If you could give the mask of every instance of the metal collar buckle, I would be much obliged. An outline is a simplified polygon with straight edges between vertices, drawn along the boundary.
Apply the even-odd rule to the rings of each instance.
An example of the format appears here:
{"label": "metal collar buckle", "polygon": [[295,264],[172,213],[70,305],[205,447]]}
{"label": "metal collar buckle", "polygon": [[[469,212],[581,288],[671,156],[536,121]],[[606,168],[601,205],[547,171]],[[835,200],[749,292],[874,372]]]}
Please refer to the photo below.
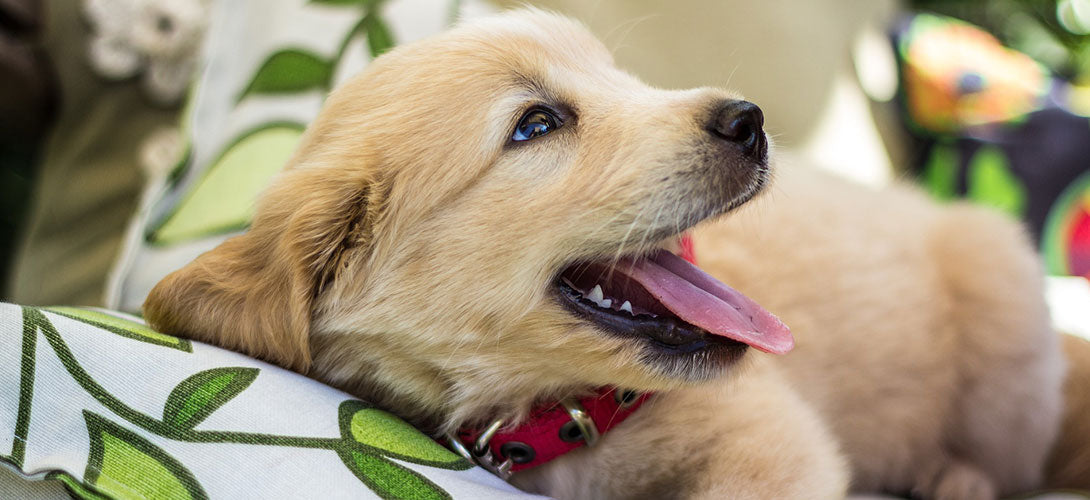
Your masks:
{"label": "metal collar buckle", "polygon": [[[504,423],[504,419],[497,419],[490,423],[472,444],[464,443],[452,432],[445,433],[445,437],[450,448],[461,456],[474,463],[502,479],[506,480],[512,475],[511,468],[514,462],[502,453],[494,453],[489,444]],[[585,409],[577,400],[569,398],[560,401],[572,421],[565,425],[573,424],[578,428],[582,438],[587,446],[594,446],[598,441],[600,436],[596,425]]]}

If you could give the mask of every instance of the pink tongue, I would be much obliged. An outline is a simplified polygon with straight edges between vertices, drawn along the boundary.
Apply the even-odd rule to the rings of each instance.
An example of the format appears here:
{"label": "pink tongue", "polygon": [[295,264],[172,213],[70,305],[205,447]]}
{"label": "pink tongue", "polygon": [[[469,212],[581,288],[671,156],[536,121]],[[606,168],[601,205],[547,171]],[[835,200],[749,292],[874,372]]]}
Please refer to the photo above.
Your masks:
{"label": "pink tongue", "polygon": [[674,314],[684,321],[714,334],[744,343],[763,351],[776,354],[786,353],[794,347],[794,340],[789,330],[779,319],[752,300],[717,280],[700,269],[670,252],[663,250],[647,258],[621,261],[615,268],[616,272],[638,283]]}

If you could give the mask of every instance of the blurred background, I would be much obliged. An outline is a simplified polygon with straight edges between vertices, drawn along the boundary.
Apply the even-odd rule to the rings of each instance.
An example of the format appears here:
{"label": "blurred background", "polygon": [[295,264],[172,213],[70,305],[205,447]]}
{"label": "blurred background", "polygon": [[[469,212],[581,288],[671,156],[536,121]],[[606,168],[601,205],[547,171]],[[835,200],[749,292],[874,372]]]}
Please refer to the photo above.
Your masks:
{"label": "blurred background", "polygon": [[[25,304],[97,305],[138,312],[145,293],[163,276],[248,225],[254,197],[285,160],[329,89],[389,47],[439,32],[460,17],[476,17],[525,2],[497,0],[0,0],[0,299]],[[875,187],[903,179],[920,185],[940,200],[968,198],[1024,220],[1050,272],[1050,299],[1062,329],[1090,329],[1090,49],[1090,0],[817,0],[802,2],[723,0],[541,0],[528,3],[566,13],[586,23],[614,53],[619,65],[659,87],[723,86],[739,91],[764,109],[768,129],[783,156]]]}

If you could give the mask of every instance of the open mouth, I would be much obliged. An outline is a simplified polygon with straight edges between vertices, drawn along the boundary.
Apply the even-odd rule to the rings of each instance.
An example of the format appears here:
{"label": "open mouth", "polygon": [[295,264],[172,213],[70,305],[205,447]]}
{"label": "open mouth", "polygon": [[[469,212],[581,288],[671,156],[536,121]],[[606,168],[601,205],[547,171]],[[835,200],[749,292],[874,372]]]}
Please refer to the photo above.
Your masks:
{"label": "open mouth", "polygon": [[676,354],[692,353],[712,350],[725,352],[734,360],[749,346],[770,353],[783,354],[794,346],[792,335],[782,322],[751,299],[717,280],[689,262],[665,250],[660,250],[648,256],[623,258],[615,262],[586,262],[574,264],[563,270],[556,281],[560,301],[575,315],[611,333],[644,340],[660,351]]}

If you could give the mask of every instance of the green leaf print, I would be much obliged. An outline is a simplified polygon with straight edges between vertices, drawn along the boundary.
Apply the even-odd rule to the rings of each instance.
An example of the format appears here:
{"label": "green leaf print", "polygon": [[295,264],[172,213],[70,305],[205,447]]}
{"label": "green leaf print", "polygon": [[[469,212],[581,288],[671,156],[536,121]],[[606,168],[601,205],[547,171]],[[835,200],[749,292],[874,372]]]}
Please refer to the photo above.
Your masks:
{"label": "green leaf print", "polygon": [[223,367],[203,371],[189,377],[177,385],[169,395],[164,408],[163,421],[180,430],[191,430],[217,409],[249,386],[257,376],[259,370],[255,368],[233,367]]}
{"label": "green leaf print", "polygon": [[343,6],[365,5],[370,3],[375,0],[310,0],[309,3],[322,5]]}
{"label": "green leaf print", "polygon": [[236,100],[240,101],[253,94],[276,94],[295,93],[323,89],[328,87],[334,64],[310,52],[298,49],[286,49],[272,54],[261,66],[247,87]]}
{"label": "green leaf print", "polygon": [[[200,499],[208,497],[191,472],[177,460],[134,430],[139,430],[172,441],[215,445],[238,444],[327,450],[335,454],[356,478],[383,499],[449,499],[450,495],[422,474],[408,467],[405,463],[457,471],[472,469],[472,463],[447,450],[400,419],[357,400],[343,401],[336,410],[340,437],[289,436],[227,430],[199,430],[196,426],[251,385],[260,371],[254,368],[236,367],[213,368],[191,375],[177,385],[167,397],[162,420],[134,409],[104,388],[82,367],[50,320],[37,309],[24,307],[24,338],[35,339],[39,331],[73,380],[111,413],[109,418],[120,418],[120,424],[87,410],[82,410],[88,431],[90,452],[82,481],[57,475],[55,479],[65,482],[73,495],[84,500],[175,499]],[[34,370],[27,360],[33,359],[34,345],[24,342],[23,371]],[[29,419],[29,403],[21,399],[19,413],[22,421]]]}
{"label": "green leaf print", "polygon": [[339,405],[339,425],[343,439],[350,444],[338,448],[338,454],[348,469],[377,494],[384,499],[449,499],[450,495],[420,474],[392,461],[388,457],[414,463],[453,470],[464,470],[472,468],[472,464],[445,448],[396,417],[357,400],[346,400]]}
{"label": "green leaf print", "polygon": [[84,484],[69,474],[62,472],[54,472],[46,475],[46,478],[59,481],[67,488],[72,497],[81,500],[113,500],[108,497],[97,492]]}
{"label": "green leaf print", "polygon": [[235,140],[209,168],[188,194],[162,223],[153,228],[147,238],[153,245],[170,245],[232,231],[244,229],[252,219],[255,201],[273,176],[283,168],[284,163],[295,149],[303,133],[303,125],[285,122],[265,125],[245,133]]}
{"label": "green leaf print", "polygon": [[383,499],[412,500],[444,500],[452,498],[449,494],[421,475],[407,468],[376,455],[354,451],[341,451],[339,456],[351,472]]}
{"label": "green leaf print", "polygon": [[394,39],[388,28],[384,22],[375,12],[371,12],[366,16],[364,21],[367,31],[367,38],[370,51],[373,57],[377,57],[391,48],[395,45]]}
{"label": "green leaf print", "polygon": [[313,4],[335,6],[355,6],[372,7],[386,0],[310,0],[309,3]]}
{"label": "green leaf print", "polygon": [[206,499],[207,495],[193,476],[183,465],[146,439],[90,411],[83,410],[90,441],[90,455],[85,473],[84,481],[99,491],[119,500],[173,499]]}
{"label": "green leaf print", "polygon": [[450,451],[394,415],[372,407],[360,401],[349,400],[342,403],[339,408],[339,420],[341,432],[343,437],[381,450],[390,456],[412,462],[439,467],[460,469],[469,468],[469,464],[461,457]]}
{"label": "green leaf print", "polygon": [[103,312],[91,309],[72,307],[49,307],[44,310],[109,331],[115,334],[128,338],[175,349],[185,352],[192,352],[192,346],[189,340],[175,337],[157,332],[141,323]]}

